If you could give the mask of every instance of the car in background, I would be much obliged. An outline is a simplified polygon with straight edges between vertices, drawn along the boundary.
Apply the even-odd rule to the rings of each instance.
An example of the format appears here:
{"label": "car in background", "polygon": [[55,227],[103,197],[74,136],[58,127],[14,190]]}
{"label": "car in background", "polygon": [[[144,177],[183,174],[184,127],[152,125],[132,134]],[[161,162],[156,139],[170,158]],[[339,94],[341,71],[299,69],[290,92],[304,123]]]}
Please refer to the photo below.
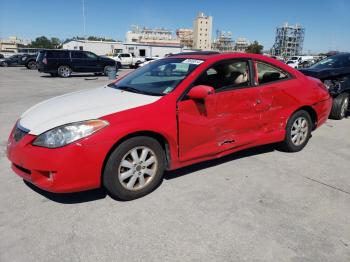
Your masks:
{"label": "car in background", "polygon": [[145,61],[145,58],[141,57],[133,57],[135,56],[131,53],[117,53],[116,56],[120,61],[122,66],[128,66],[130,68],[135,68],[135,65],[136,63],[140,63]]}
{"label": "car in background", "polygon": [[135,68],[138,68],[148,64],[152,62],[153,61],[160,59],[159,57],[146,57],[144,61],[143,62],[141,61],[136,62],[135,64]]}
{"label": "car in background", "polygon": [[298,68],[299,61],[297,60],[288,60],[286,63],[287,65],[293,68]]}
{"label": "car in background", "polygon": [[3,54],[0,54],[0,59],[4,59],[5,58]]}
{"label": "car in background", "polygon": [[303,74],[317,78],[321,80],[325,85],[333,98],[333,104],[332,109],[330,114],[330,118],[339,120],[345,117],[349,110],[350,88],[350,53],[343,53],[337,55],[331,56],[322,60],[308,68],[300,69]]}
{"label": "car in background", "polygon": [[121,60],[119,58],[117,54],[113,54],[113,55],[106,56],[102,56],[102,57],[106,57],[114,60],[115,62],[116,60],[116,65],[118,69],[122,68]]}
{"label": "car in background", "polygon": [[101,57],[91,52],[86,51],[70,50],[41,50],[38,55],[36,61],[38,65],[38,71],[51,74],[51,76],[70,77],[73,72],[84,73],[91,73],[108,75],[108,72],[113,69],[117,71],[116,62],[112,59],[105,57]]}
{"label": "car in background", "polygon": [[2,58],[0,61],[0,66],[4,67],[13,66],[17,66],[22,65],[22,59],[23,55],[21,54],[16,54],[6,58]]}
{"label": "car in background", "polygon": [[305,147],[311,136],[311,132],[319,127],[327,120],[331,107],[332,100],[327,90],[320,80],[306,76],[282,63],[262,55],[231,53],[207,55],[177,55],[154,61],[103,87],[71,93],[44,101],[28,110],[19,118],[10,135],[7,145],[7,154],[15,173],[31,183],[45,190],[55,192],[72,192],[101,187],[105,187],[111,196],[118,199],[129,200],[141,197],[151,192],[160,184],[165,170],[172,170],[204,161],[221,157],[244,149],[271,143],[278,143],[283,150],[296,153]]}
{"label": "car in background", "polygon": [[36,70],[37,69],[37,65],[36,60],[38,53],[34,53],[36,54],[29,54],[23,55],[21,63],[28,69],[32,70]]}

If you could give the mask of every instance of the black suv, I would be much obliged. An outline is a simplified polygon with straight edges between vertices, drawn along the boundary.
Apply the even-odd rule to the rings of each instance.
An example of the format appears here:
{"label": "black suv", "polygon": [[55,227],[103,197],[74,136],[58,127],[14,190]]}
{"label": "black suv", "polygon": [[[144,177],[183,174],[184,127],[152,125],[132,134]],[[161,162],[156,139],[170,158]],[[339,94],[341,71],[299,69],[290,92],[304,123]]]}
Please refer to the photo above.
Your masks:
{"label": "black suv", "polygon": [[52,77],[53,76],[68,77],[74,72],[91,72],[97,74],[103,73],[107,75],[109,70],[113,69],[117,70],[116,64],[114,60],[109,58],[101,57],[91,52],[86,51],[66,50],[40,50],[37,58],[38,72],[50,73]]}
{"label": "black suv", "polygon": [[350,91],[350,53],[344,53],[336,55],[324,59],[319,62],[308,68],[298,70],[306,75],[318,78],[322,81],[327,88],[329,92],[333,98],[333,104],[332,109],[330,114],[330,118],[339,120],[345,117],[349,109]]}

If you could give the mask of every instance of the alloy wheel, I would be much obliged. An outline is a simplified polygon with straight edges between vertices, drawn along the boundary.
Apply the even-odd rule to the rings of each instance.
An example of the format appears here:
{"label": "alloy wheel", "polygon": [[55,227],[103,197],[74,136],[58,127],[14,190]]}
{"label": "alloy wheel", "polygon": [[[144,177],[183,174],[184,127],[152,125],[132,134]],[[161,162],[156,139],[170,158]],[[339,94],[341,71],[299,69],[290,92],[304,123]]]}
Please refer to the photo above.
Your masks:
{"label": "alloy wheel", "polygon": [[349,106],[349,99],[350,98],[346,97],[343,102],[342,106],[341,107],[341,117],[345,117],[347,111]]}
{"label": "alloy wheel", "polygon": [[145,188],[152,180],[157,172],[158,166],[158,161],[156,156],[154,152],[149,148],[144,146],[140,146],[132,149],[127,152],[123,157],[119,165],[118,170],[118,179],[122,186],[128,190],[135,191]]}
{"label": "alloy wheel", "polygon": [[291,130],[291,139],[292,143],[296,146],[299,146],[303,144],[306,140],[308,136],[309,128],[308,122],[306,118],[302,116],[301,116],[297,118],[296,119],[293,124]]}
{"label": "alloy wheel", "polygon": [[59,75],[63,77],[69,77],[71,73],[70,68],[66,66],[61,66],[59,69]]}

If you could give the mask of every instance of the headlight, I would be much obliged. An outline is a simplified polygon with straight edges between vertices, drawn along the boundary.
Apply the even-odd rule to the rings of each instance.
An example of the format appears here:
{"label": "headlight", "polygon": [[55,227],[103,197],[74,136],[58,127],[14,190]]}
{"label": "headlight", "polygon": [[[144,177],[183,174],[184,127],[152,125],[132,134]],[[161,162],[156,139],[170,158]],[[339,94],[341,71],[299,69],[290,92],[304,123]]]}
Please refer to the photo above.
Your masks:
{"label": "headlight", "polygon": [[34,140],[33,145],[50,148],[56,148],[64,146],[80,139],[88,136],[107,126],[109,123],[103,120],[89,120],[87,121],[77,122],[60,126],[52,129],[41,134]]}
{"label": "headlight", "polygon": [[339,87],[341,83],[341,81],[337,80],[324,80],[324,84],[328,90],[331,89],[339,88]]}

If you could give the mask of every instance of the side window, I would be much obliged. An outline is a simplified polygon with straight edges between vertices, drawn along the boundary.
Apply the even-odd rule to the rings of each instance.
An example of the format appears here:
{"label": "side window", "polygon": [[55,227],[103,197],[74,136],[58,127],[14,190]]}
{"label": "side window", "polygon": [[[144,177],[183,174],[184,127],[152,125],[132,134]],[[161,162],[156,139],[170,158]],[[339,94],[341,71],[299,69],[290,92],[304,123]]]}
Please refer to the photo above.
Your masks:
{"label": "side window", "polygon": [[261,84],[269,83],[277,81],[288,78],[288,74],[280,69],[272,66],[271,65],[260,62],[256,62],[257,73],[258,77],[258,83]]}
{"label": "side window", "polygon": [[87,58],[92,59],[97,59],[97,56],[94,54],[90,52],[85,52],[85,56],[86,54]]}
{"label": "side window", "polygon": [[82,52],[71,52],[71,57],[77,59],[81,59],[85,58],[85,54]]}
{"label": "side window", "polygon": [[202,73],[200,77],[196,81],[193,85],[207,85],[212,87],[216,90],[245,86],[249,86],[250,82],[249,75],[249,65],[247,61],[237,60],[231,60],[229,61],[221,62],[214,65]]}

